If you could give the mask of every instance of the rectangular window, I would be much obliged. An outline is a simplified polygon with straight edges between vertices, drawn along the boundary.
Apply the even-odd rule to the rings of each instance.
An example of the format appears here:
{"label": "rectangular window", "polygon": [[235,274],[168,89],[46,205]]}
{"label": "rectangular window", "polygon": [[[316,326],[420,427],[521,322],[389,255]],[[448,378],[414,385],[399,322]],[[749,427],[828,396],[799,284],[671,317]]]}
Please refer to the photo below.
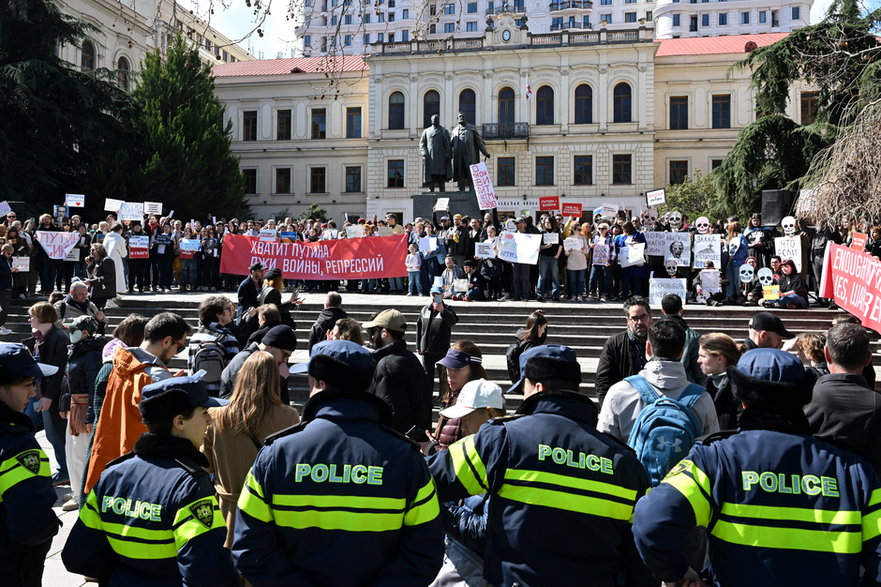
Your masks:
{"label": "rectangular window", "polygon": [[331,20],[331,26],[336,26],[338,19],[337,15],[332,15]]}
{"label": "rectangular window", "polygon": [[387,188],[404,188],[404,160],[388,160],[387,177]]}
{"label": "rectangular window", "polygon": [[381,13],[377,15],[377,22],[382,23],[386,22],[385,21],[385,13]]}
{"label": "rectangular window", "polygon": [[377,41],[381,43],[384,42],[384,33],[381,33],[381,32],[377,34]]}
{"label": "rectangular window", "polygon": [[801,120],[801,125],[807,125],[812,123],[815,121],[818,107],[818,92],[802,92],[800,98]]}
{"label": "rectangular window", "polygon": [[727,26],[727,13],[720,13],[718,16],[718,25],[721,26]]}
{"label": "rectangular window", "polygon": [[767,22],[767,12],[765,11],[759,11],[758,14],[758,20],[760,24],[766,24]]}
{"label": "rectangular window", "polygon": [[389,12],[388,17],[388,22],[390,23],[395,22],[396,14],[395,12]]}
{"label": "rectangular window", "polygon": [[589,185],[593,184],[593,176],[592,155],[579,155],[574,157],[574,166],[573,181],[574,185]]}
{"label": "rectangular window", "polygon": [[612,184],[632,184],[632,156],[629,154],[614,154],[612,162]]}
{"label": "rectangular window", "polygon": [[540,186],[550,186],[554,185],[554,156],[538,156],[535,160],[535,185]]}
{"label": "rectangular window", "polygon": [[350,34],[346,34],[348,35],[344,35],[344,46],[349,48],[352,44],[352,35]]}
{"label": "rectangular window", "polygon": [[361,181],[361,166],[354,166],[348,167],[345,168],[345,192],[362,192]]}
{"label": "rectangular window", "polygon": [[437,14],[437,6],[435,5],[431,5],[429,8],[429,13],[432,17],[433,16]]}
{"label": "rectangular window", "polygon": [[344,17],[344,24],[349,25],[353,24],[352,23],[352,18],[353,18],[351,14],[346,14]]}
{"label": "rectangular window", "polygon": [[409,13],[409,9],[403,9],[402,12],[402,18],[403,20],[407,20],[410,18]]}
{"label": "rectangular window", "polygon": [[635,12],[626,12],[624,16],[624,22],[627,23],[635,23],[637,20],[637,13]]}
{"label": "rectangular window", "polygon": [[364,13],[362,17],[362,20],[364,24],[370,24],[371,22],[371,14],[369,13]]}
{"label": "rectangular window", "polygon": [[793,21],[797,21],[800,20],[800,7],[796,6],[791,8],[791,17]]}
{"label": "rectangular window", "polygon": [[698,28],[698,20],[697,16],[691,16],[690,18],[689,31],[692,32],[697,32]]}
{"label": "rectangular window", "polygon": [[749,24],[750,22],[750,13],[745,11],[746,12],[742,12],[741,17],[741,23],[744,24]]}
{"label": "rectangular window", "polygon": [[680,14],[673,14],[672,16],[673,26],[677,26],[676,27],[680,26]]}
{"label": "rectangular window", "polygon": [[305,48],[311,48],[312,42],[311,35],[305,35],[304,38],[304,44]]}
{"label": "rectangular window", "polygon": [[409,40],[409,30],[406,30],[406,29],[402,31],[402,41],[404,42],[408,42]]}
{"label": "rectangular window", "polygon": [[447,15],[451,15],[455,14],[455,4],[449,3],[444,5],[443,9],[443,13]]}
{"label": "rectangular window", "polygon": [[429,25],[429,34],[435,34],[437,29],[436,30],[436,25],[437,24],[433,23]]}
{"label": "rectangular window", "polygon": [[311,112],[311,139],[322,139],[326,138],[326,110],[323,108],[313,108]]}
{"label": "rectangular window", "polygon": [[279,110],[277,113],[277,131],[276,135],[277,140],[290,140],[291,138],[292,119],[291,114],[291,110]]}
{"label": "rectangular window", "polygon": [[396,33],[393,32],[389,33],[388,40],[389,43],[394,43],[395,41],[395,34]]}
{"label": "rectangular window", "polygon": [[452,23],[445,23],[444,26],[444,33],[454,33],[455,31],[455,23],[450,22]]}
{"label": "rectangular window", "polygon": [[670,130],[684,130],[688,129],[688,96],[672,96],[670,99]]}
{"label": "rectangular window", "polygon": [[229,56],[227,51],[223,49],[222,54],[222,58],[224,62],[228,62]]}
{"label": "rectangular window", "polygon": [[711,170],[714,170],[721,166],[723,161],[722,159],[713,159],[711,162]]}
{"label": "rectangular window", "polygon": [[731,106],[731,95],[712,95],[712,128],[731,128],[730,114]]}
{"label": "rectangular window", "polygon": [[709,18],[709,14],[702,14],[701,17],[701,26],[704,27],[709,27],[710,20]]}
{"label": "rectangular window", "polygon": [[476,32],[477,30],[477,22],[475,21],[469,21],[467,22],[466,23],[466,32]]}
{"label": "rectangular window", "polygon": [[257,169],[243,169],[242,172],[244,176],[245,182],[245,194],[257,194]]}
{"label": "rectangular window", "polygon": [[310,170],[310,193],[326,193],[326,167],[312,167]]}
{"label": "rectangular window", "polygon": [[244,141],[257,141],[257,111],[243,111],[242,139]]}
{"label": "rectangular window", "polygon": [[277,168],[275,171],[275,193],[280,194],[287,194],[291,193],[291,168]]}
{"label": "rectangular window", "polygon": [[367,33],[363,35],[363,43],[365,46],[370,44],[371,42],[371,34]]}
{"label": "rectangular window", "polygon": [[688,161],[669,161],[669,184],[683,184],[688,173]]}
{"label": "rectangular window", "polygon": [[467,13],[470,14],[476,14],[478,11],[478,6],[477,2],[469,2],[467,5]]}
{"label": "rectangular window", "polygon": [[499,157],[497,160],[497,186],[515,186],[515,157]]}
{"label": "rectangular window", "polygon": [[636,0],[625,0],[624,4],[635,4],[636,2]]}
{"label": "rectangular window", "polygon": [[600,5],[607,6],[611,6],[612,4],[612,0],[600,0]]}
{"label": "rectangular window", "polygon": [[653,19],[653,11],[646,11],[645,16],[645,18],[646,22],[651,22]]}
{"label": "rectangular window", "polygon": [[613,23],[612,22],[612,14],[602,14],[604,15],[600,15],[600,21],[609,24]]}
{"label": "rectangular window", "polygon": [[346,109],[346,138],[361,138],[362,118],[361,107],[350,107]]}

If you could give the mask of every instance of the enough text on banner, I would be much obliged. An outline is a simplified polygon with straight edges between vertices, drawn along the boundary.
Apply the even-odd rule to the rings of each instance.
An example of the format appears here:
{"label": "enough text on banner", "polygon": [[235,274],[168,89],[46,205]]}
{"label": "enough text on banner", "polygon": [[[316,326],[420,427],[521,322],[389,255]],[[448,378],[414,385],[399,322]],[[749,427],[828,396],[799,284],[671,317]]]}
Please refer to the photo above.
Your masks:
{"label": "enough text on banner", "polygon": [[79,241],[79,234],[76,232],[71,233],[50,231],[36,231],[37,240],[46,252],[49,258],[56,260],[63,260]]}
{"label": "enough text on banner", "polygon": [[827,247],[820,297],[833,298],[837,305],[859,318],[864,326],[881,333],[881,260],[867,253],[857,251],[845,246],[829,243]]}
{"label": "enough text on banner", "polygon": [[470,166],[470,168],[475,194],[477,198],[479,209],[486,210],[496,208],[498,204],[494,189],[493,183],[486,166],[484,162],[480,162]]}
{"label": "enough text on banner", "polygon": [[247,275],[250,264],[261,262],[266,269],[280,268],[285,279],[321,280],[344,279],[371,279],[387,277],[398,277],[407,275],[405,263],[407,252],[407,238],[405,234],[383,237],[318,241],[313,243],[260,242],[257,237],[228,234],[224,237],[220,272],[236,275]]}

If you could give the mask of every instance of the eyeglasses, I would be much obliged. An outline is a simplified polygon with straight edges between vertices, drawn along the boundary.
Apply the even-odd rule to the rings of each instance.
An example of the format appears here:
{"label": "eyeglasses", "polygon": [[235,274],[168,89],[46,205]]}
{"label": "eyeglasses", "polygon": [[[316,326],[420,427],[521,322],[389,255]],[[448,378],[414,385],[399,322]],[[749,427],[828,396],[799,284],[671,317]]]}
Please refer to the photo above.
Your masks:
{"label": "eyeglasses", "polygon": [[635,323],[637,322],[641,322],[645,321],[650,318],[649,314],[646,313],[635,316],[628,316],[628,320]]}

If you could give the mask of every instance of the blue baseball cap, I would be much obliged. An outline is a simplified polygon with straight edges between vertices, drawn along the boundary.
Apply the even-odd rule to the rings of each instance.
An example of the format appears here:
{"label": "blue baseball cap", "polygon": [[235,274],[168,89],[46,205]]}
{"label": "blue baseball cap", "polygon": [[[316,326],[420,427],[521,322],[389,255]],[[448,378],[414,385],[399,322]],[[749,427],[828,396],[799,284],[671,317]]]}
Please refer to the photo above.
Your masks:
{"label": "blue baseball cap", "polygon": [[786,382],[791,383],[799,381],[805,376],[805,369],[801,360],[791,353],[776,349],[766,348],[759,348],[748,351],[741,356],[736,367],[738,371],[749,377],[769,382]]}
{"label": "blue baseball cap", "polygon": [[173,390],[182,390],[187,394],[193,407],[216,407],[228,405],[228,400],[209,396],[204,382],[201,375],[189,375],[191,376],[172,377],[143,387],[141,405],[148,404],[164,393]]}
{"label": "blue baseball cap", "polygon": [[[375,366],[375,362],[371,352],[358,344],[347,340],[325,340],[313,346],[310,353],[310,359],[320,355],[324,355],[344,363],[348,366],[360,370],[372,370]],[[310,361],[295,365],[289,369],[291,373],[307,373]]]}
{"label": "blue baseball cap", "polygon": [[573,363],[577,363],[577,356],[574,350],[567,346],[554,344],[547,344],[534,347],[522,353],[519,360],[519,367],[521,375],[520,379],[512,386],[508,389],[506,393],[513,393],[521,387],[525,379],[525,367],[530,359],[536,357],[543,357]]}
{"label": "blue baseball cap", "polygon": [[469,354],[462,351],[450,348],[442,359],[437,362],[437,364],[442,365],[448,368],[458,370],[470,364],[482,364],[482,358],[478,356]]}
{"label": "blue baseball cap", "polygon": [[14,377],[32,377],[37,378],[54,375],[58,372],[59,367],[37,362],[31,352],[26,346],[16,343],[0,343],[0,365],[8,371]]}
{"label": "blue baseball cap", "polygon": [[793,354],[776,349],[760,348],[748,351],[742,355],[736,366],[730,366],[727,370],[735,397],[744,402],[751,408],[757,407],[765,410],[778,411],[799,410],[811,400],[815,376],[812,372],[805,369],[801,361]]}

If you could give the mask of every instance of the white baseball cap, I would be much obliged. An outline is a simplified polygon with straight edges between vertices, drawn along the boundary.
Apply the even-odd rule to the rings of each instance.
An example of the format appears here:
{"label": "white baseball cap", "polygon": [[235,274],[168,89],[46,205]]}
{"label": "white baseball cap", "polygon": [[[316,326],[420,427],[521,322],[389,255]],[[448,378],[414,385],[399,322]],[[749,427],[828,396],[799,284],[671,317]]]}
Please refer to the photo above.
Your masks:
{"label": "white baseball cap", "polygon": [[483,379],[478,379],[467,382],[460,391],[455,404],[443,410],[439,413],[446,418],[462,418],[477,409],[490,407],[500,410],[504,409],[504,401],[501,387],[494,383]]}

